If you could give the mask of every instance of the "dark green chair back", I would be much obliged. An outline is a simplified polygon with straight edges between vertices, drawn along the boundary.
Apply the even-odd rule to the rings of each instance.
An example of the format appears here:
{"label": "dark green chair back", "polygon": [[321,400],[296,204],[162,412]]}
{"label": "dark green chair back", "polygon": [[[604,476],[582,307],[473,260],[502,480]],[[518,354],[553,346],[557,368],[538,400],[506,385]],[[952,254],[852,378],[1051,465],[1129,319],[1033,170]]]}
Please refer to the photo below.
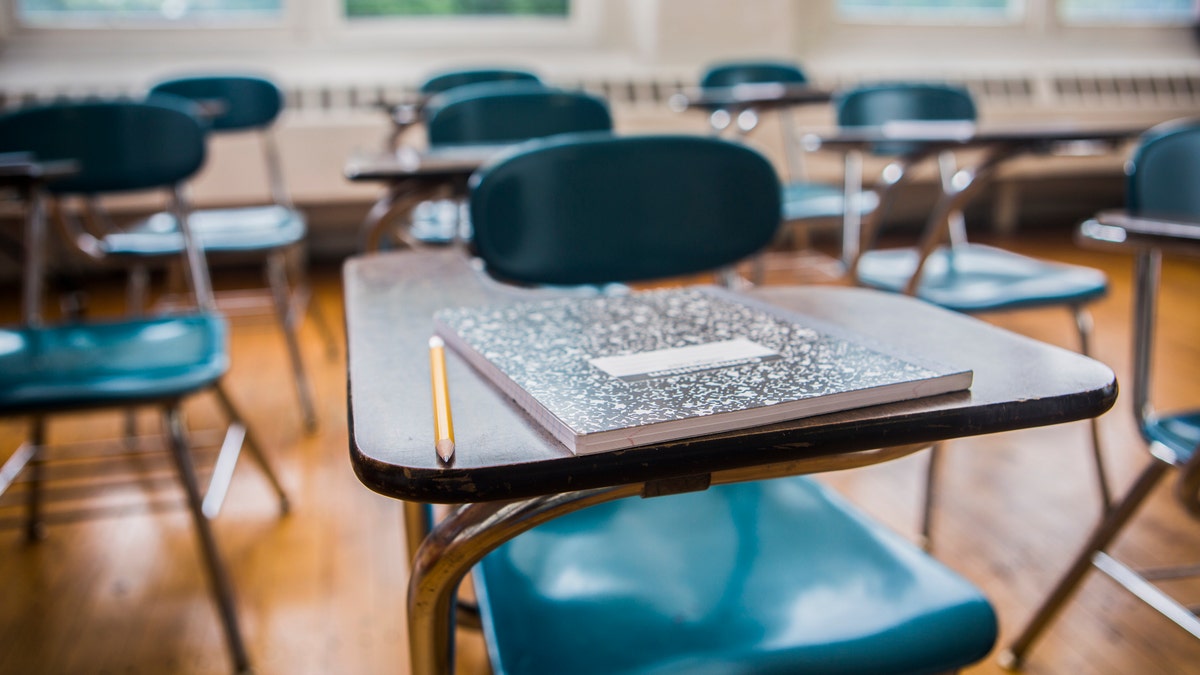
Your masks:
{"label": "dark green chair back", "polygon": [[499,68],[480,68],[447,71],[435,74],[426,79],[419,88],[420,93],[429,96],[441,93],[460,86],[488,82],[527,82],[538,83],[541,79],[534,73],[521,69]]}
{"label": "dark green chair back", "polygon": [[606,131],[612,129],[612,119],[607,103],[601,98],[582,92],[548,88],[536,83],[491,82],[461,86],[431,99],[425,110],[429,145],[510,143],[562,133],[589,131]]}
{"label": "dark green chair back", "polygon": [[78,161],[79,173],[50,184],[48,189],[55,194],[91,194],[140,190],[171,186],[188,178],[203,165],[205,158],[205,128],[198,117],[196,104],[184,99],[163,95],[140,101],[128,100],[50,104],[18,110],[0,117],[0,152],[20,151],[32,153],[39,161],[69,159]]}
{"label": "dark green chair back", "polygon": [[1127,190],[1127,208],[1133,214],[1145,217],[1192,221],[1200,220],[1200,186],[1195,182],[1200,173],[1200,120],[1188,120],[1159,126],[1147,133],[1140,143],[1129,164]]}
{"label": "dark green chair back", "polygon": [[742,61],[738,62],[723,62],[712,65],[705,70],[700,81],[700,86],[706,88],[729,87],[742,84],[775,83],[790,84],[804,84],[808,82],[805,74],[796,64],[780,61]]}
{"label": "dark green chair back", "polygon": [[655,279],[713,270],[733,263],[763,248],[771,241],[780,222],[780,186],[770,162],[748,147],[714,138],[690,136],[649,136],[619,137],[594,133],[563,135],[527,143],[478,171],[472,180],[470,207],[476,251],[494,276],[513,281],[538,284],[597,284]]}
{"label": "dark green chair back", "polygon": [[275,83],[262,77],[233,75],[215,75],[177,78],[157,83],[151,89],[151,94],[164,93],[190,99],[203,103],[213,103],[218,107],[208,118],[211,129],[218,131],[227,131],[261,128],[272,124],[284,107],[285,98],[283,93]]}
{"label": "dark green chair back", "polygon": [[[969,91],[960,86],[932,83],[889,83],[855,88],[837,95],[835,102],[837,124],[843,127],[878,126],[897,121],[976,121],[977,109]],[[889,143],[876,145],[872,150],[878,154],[906,154],[918,148],[908,144]]]}

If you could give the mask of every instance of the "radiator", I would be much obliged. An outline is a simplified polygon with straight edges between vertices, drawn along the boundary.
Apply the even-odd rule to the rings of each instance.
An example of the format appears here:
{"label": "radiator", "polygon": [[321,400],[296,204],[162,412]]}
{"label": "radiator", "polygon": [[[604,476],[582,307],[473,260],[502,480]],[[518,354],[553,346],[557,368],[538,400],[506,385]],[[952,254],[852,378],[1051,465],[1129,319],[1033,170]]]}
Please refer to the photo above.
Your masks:
{"label": "radiator", "polygon": [[[382,108],[413,96],[412,84],[381,82],[284,87],[288,105],[277,129],[287,183],[296,203],[313,211],[315,229],[348,234],[383,188],[378,184],[352,184],[343,178],[342,167],[352,154],[381,148],[390,125]],[[815,85],[837,89],[862,83],[902,79],[939,80],[965,85],[976,96],[983,120],[1009,122],[1050,117],[1091,122],[1150,124],[1200,113],[1200,69],[1180,65],[1173,73],[1063,72],[1036,74],[1021,72],[990,72],[976,75],[925,73],[916,78],[892,72],[852,71],[816,74]],[[670,131],[704,133],[708,130],[702,114],[673,112],[665,105],[671,95],[692,84],[677,77],[616,77],[553,81],[555,85],[594,92],[610,101],[618,130],[625,133],[663,132]],[[268,192],[264,172],[259,169],[257,140],[253,135],[215,137],[206,167],[192,186],[193,199],[200,206],[235,205],[263,199]],[[53,100],[141,94],[133,88],[83,86],[0,91],[0,109]],[[1006,174],[1016,180],[1024,173],[1118,176],[1123,156],[1108,156],[1085,161],[1016,163]],[[781,166],[785,165],[776,121],[764,115],[763,127],[749,138]],[[818,156],[805,160],[808,176],[825,180],[840,180],[840,166],[834,157]],[[834,121],[827,105],[797,110],[792,116],[801,127],[830,126]],[[135,199],[122,202],[116,207],[145,208],[146,203]]]}

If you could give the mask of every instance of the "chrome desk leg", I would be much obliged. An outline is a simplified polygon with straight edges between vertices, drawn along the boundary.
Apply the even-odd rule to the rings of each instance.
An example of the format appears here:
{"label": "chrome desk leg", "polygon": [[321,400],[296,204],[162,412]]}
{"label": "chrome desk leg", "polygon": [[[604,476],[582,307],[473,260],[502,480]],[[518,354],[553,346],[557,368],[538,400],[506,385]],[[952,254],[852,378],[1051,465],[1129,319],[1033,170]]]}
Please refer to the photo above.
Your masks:
{"label": "chrome desk leg", "polygon": [[45,537],[44,523],[42,517],[42,484],[44,476],[44,461],[46,433],[46,418],[42,415],[35,415],[31,422],[32,429],[29,442],[32,452],[28,461],[28,465],[30,473],[27,501],[26,536],[28,541],[38,541]]}
{"label": "chrome desk leg", "polygon": [[[1110,509],[1113,503],[1111,489],[1108,479],[1102,450],[1101,433],[1098,418],[1094,417],[1088,420],[1098,487],[1104,512]],[[1091,356],[1091,339],[1094,323],[1090,312],[1082,306],[1073,306],[1071,310],[1077,327],[1080,343],[1080,353],[1086,356]]]}
{"label": "chrome desk leg", "polygon": [[936,488],[942,457],[943,443],[939,442],[932,445],[929,452],[924,492],[923,509],[918,544],[923,550],[928,551],[932,550],[932,517],[937,504]]}
{"label": "chrome desk leg", "polygon": [[862,211],[860,203],[863,198],[862,192],[863,176],[863,153],[858,150],[850,150],[843,155],[843,220],[842,227],[841,260],[844,269],[850,269],[858,258],[862,247]]}
{"label": "chrome desk leg", "polygon": [[526,501],[470,504],[457,510],[441,521],[421,546],[413,562],[408,593],[408,628],[412,675],[443,675],[453,672],[453,613],[456,590],[468,571],[489,552],[516,536],[554,518],[589,506],[639,494],[642,485],[629,485],[620,487],[533,498]]}
{"label": "chrome desk leg", "polygon": [[[217,400],[231,426],[236,426],[242,428],[244,448],[249,451],[251,457],[263,472],[277,495],[281,516],[290,513],[290,500],[262,445],[253,430],[233,402],[225,388],[223,383],[218,382],[214,389]],[[206,500],[206,515],[208,505]]]}
{"label": "chrome desk leg", "polygon": [[418,550],[432,529],[433,521],[433,512],[432,505],[418,502],[403,501],[404,530],[409,562],[415,560]]}
{"label": "chrome desk leg", "polygon": [[1096,555],[1102,552],[1119,532],[1170,468],[1171,464],[1155,458],[1143,471],[1123,499],[1109,511],[1093,532],[1066,572],[1059,580],[1022,631],[1009,647],[1000,654],[999,661],[1002,667],[1009,670],[1017,670],[1021,668],[1026,655],[1033,644],[1075,591],[1092,565]]}
{"label": "chrome desk leg", "polygon": [[287,278],[285,254],[277,250],[269,256],[267,263],[267,275],[279,323],[285,338],[305,427],[310,432],[315,430],[318,423],[311,389],[308,380],[299,343],[297,317],[292,310],[290,282]]}
{"label": "chrome desk leg", "polygon": [[170,440],[172,455],[180,480],[184,488],[186,499],[220,616],[231,657],[237,672],[248,672],[250,664],[238,623],[232,585],[225,567],[220,557],[209,519],[202,513],[202,499],[183,423],[177,406],[172,406],[165,411],[165,424]]}
{"label": "chrome desk leg", "polygon": [[[387,193],[374,204],[360,227],[360,252],[376,252],[380,250],[387,226],[399,214],[409,215],[418,204],[429,197],[430,191],[409,183],[402,182],[389,187]],[[409,235],[407,226],[397,235],[409,248],[418,248],[420,243]]]}

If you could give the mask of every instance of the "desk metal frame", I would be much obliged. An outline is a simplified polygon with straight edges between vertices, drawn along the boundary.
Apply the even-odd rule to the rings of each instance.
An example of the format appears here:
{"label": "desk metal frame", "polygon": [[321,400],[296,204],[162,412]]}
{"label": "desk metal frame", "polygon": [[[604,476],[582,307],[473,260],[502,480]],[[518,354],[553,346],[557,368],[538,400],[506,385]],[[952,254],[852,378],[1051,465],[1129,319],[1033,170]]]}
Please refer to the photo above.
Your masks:
{"label": "desk metal frame", "polygon": [[710,485],[861,466],[909,454],[937,440],[1071,421],[1096,416],[1112,406],[1117,392],[1112,370],[1084,356],[1019,337],[973,319],[902,296],[863,289],[797,287],[756,289],[751,295],[921,354],[950,355],[975,369],[975,383],[970,391],[808,418],[763,427],[625,450],[576,457],[453,352],[447,358],[455,414],[457,450],[453,464],[442,465],[434,450],[427,352],[433,312],[444,306],[496,304],[556,296],[562,292],[501,286],[480,273],[476,264],[457,249],[428,249],[366,256],[349,261],[345,267],[351,463],[359,479],[372,490],[406,502],[406,522],[420,524],[425,503],[460,504],[428,533],[410,533],[410,543],[417,544],[408,594],[409,641],[414,675],[451,672],[455,592],[472,565],[504,542],[538,524],[589,505],[634,496],[650,497],[706,488]]}
{"label": "desk metal frame", "polygon": [[922,129],[898,129],[894,132],[880,127],[849,127],[828,133],[811,133],[804,136],[801,143],[810,150],[825,148],[843,153],[845,165],[845,194],[847,200],[862,190],[863,155],[879,144],[901,144],[914,146],[914,150],[898,158],[878,189],[879,205],[863,222],[858,213],[847,210],[843,225],[843,258],[852,279],[857,279],[857,265],[865,242],[873,241],[882,226],[882,220],[901,186],[912,176],[912,168],[933,157],[940,157],[949,151],[975,149],[983,150],[983,156],[972,166],[959,170],[952,179],[943,181],[941,193],[927,220],[918,244],[919,257],[915,270],[905,289],[906,294],[915,296],[928,257],[942,244],[954,240],[954,216],[988,186],[1005,163],[1021,155],[1064,153],[1095,154],[1098,148],[1111,151],[1140,134],[1144,127],[1081,128],[1074,125],[1035,125],[964,129],[957,123],[940,130],[932,123]]}

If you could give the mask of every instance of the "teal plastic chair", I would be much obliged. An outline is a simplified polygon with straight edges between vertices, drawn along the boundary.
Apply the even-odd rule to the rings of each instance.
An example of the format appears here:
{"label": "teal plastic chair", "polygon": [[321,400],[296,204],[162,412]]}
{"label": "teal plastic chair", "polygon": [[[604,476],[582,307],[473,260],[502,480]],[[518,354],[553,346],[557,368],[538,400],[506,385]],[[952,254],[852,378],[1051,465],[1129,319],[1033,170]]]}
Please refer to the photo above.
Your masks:
{"label": "teal plastic chair", "polygon": [[430,75],[419,85],[419,92],[426,96],[432,96],[460,86],[489,82],[516,82],[537,83],[542,81],[535,72],[519,68],[477,67],[452,69],[437,72]]}
{"label": "teal plastic chair", "polygon": [[612,130],[613,123],[609,107],[603,99],[584,92],[552,88],[533,82],[488,82],[459,86],[431,99],[426,106],[427,141],[430,148],[441,148],[454,145],[508,144],[563,133]]}
{"label": "teal plastic chair", "polygon": [[[538,526],[493,550],[472,572],[493,672],[499,675],[701,673],[927,673],[949,671],[983,658],[996,638],[996,620],[989,602],[970,584],[807,477],[717,486],[700,492],[647,499],[628,499],[583,509]],[[709,270],[738,261],[771,242],[779,221],[778,179],[768,160],[745,146],[713,138],[690,136],[614,137],[602,134],[576,134],[531,141],[479,171],[472,181],[471,210],[476,229],[474,244],[488,274],[521,283],[592,284],[660,278]]]}
{"label": "teal plastic chair", "polygon": [[[331,355],[337,352],[331,330],[311,298],[303,267],[303,244],[308,230],[305,215],[294,207],[285,186],[279,155],[272,128],[284,106],[284,94],[272,80],[254,75],[213,74],[169,79],[153,84],[150,95],[173,95],[200,103],[212,134],[254,133],[259,136],[270,194],[268,202],[261,205],[193,210],[191,224],[198,241],[212,260],[262,260],[270,310],[274,313],[284,337],[304,426],[311,431],[318,422],[297,332],[306,308],[311,310]],[[181,244],[177,223],[170,213],[160,212],[123,230],[112,232],[101,238],[96,248],[106,255],[130,262],[176,256]],[[144,274],[138,266],[134,274]]]}
{"label": "teal plastic chair", "polygon": [[[843,186],[806,180],[804,176],[803,163],[792,120],[786,111],[780,111],[780,124],[788,177],[782,188],[782,218],[784,222],[799,225],[850,219],[856,222],[876,209],[877,201],[874,192],[861,192],[855,195],[848,211]],[[799,65],[789,61],[757,60],[723,61],[712,64],[705,69],[700,78],[700,88],[722,88],[748,84],[768,84],[801,85],[810,83],[807,75]],[[743,111],[735,127],[741,135],[747,134],[757,126],[759,114],[752,110]],[[710,124],[718,134],[732,122],[728,111],[716,110],[710,116]],[[760,282],[764,273],[761,262],[754,275]],[[857,226],[851,225],[850,230],[856,230]],[[850,262],[843,257],[842,264]]]}
{"label": "teal plastic chair", "polygon": [[402,138],[409,130],[423,121],[426,104],[430,98],[460,86],[482,83],[499,83],[534,84],[542,83],[540,77],[535,73],[526,69],[497,67],[470,67],[441,70],[427,76],[418,87],[418,100],[414,102],[397,105],[390,108],[390,117],[393,124],[392,130],[387,140],[386,147],[393,152],[402,144]]}
{"label": "teal plastic chair", "polygon": [[1134,278],[1132,407],[1137,426],[1151,456],[1147,466],[1105,516],[1010,647],[1001,654],[1001,663],[1012,670],[1021,667],[1033,646],[1094,567],[1195,637],[1200,639],[1200,620],[1194,607],[1186,607],[1154,582],[1161,580],[1180,580],[1197,575],[1195,564],[1174,569],[1138,570],[1118,560],[1111,546],[1149,496],[1173,469],[1177,472],[1174,494],[1189,515],[1200,521],[1200,416],[1200,409],[1160,413],[1152,401],[1153,349],[1156,323],[1172,317],[1157,317],[1156,307],[1163,255],[1200,255],[1200,195],[1194,187],[1200,179],[1200,120],[1166,124],[1145,134],[1128,165],[1127,212],[1103,214],[1081,225],[1081,241],[1103,247],[1123,249],[1135,255]]}
{"label": "teal plastic chair", "polygon": [[[613,123],[609,107],[603,99],[584,92],[546,87],[537,81],[507,80],[472,83],[457,86],[429,99],[424,112],[428,146],[432,152],[451,150],[456,146],[491,145],[499,146],[561,133],[593,131],[611,131]],[[446,200],[422,202],[414,211],[410,233],[412,238],[425,243],[442,244],[471,239],[470,219],[461,212],[467,191],[465,183],[449,188]]]}
{"label": "teal plastic chair", "polygon": [[[0,117],[0,152],[26,150],[40,161],[73,160],[78,171],[47,186],[54,197],[99,195],[153,189],[167,189],[172,195],[173,212],[181,224],[179,254],[184,260],[200,310],[177,315],[101,321],[75,320],[57,326],[46,323],[40,316],[40,270],[45,269],[38,246],[31,246],[26,278],[24,320],[21,326],[0,328],[0,414],[28,416],[32,422],[29,440],[0,471],[0,491],[23,469],[29,472],[27,533],[32,540],[42,536],[42,477],[48,415],[96,409],[124,410],[132,406],[155,406],[163,412],[163,423],[235,668],[240,671],[250,666],[239,628],[232,585],[219,553],[209,521],[218,508],[226,485],[215,483],[202,495],[179,406],[184,399],[200,392],[212,392],[232,423],[220,454],[214,476],[230,475],[243,443],[271,481],[285,513],[288,499],[258,444],[219,381],[229,367],[227,324],[214,310],[202,250],[191,236],[187,211],[182,201],[182,184],[199,169],[205,158],[205,132],[192,103],[172,97],[139,102],[119,101],[56,104],[20,110]],[[31,241],[41,241],[45,231],[41,191],[31,194],[26,229]]]}
{"label": "teal plastic chair", "polygon": [[[1036,259],[998,248],[968,242],[962,213],[950,214],[950,245],[938,248],[925,260],[916,296],[948,309],[972,314],[1059,306],[1070,310],[1078,331],[1081,353],[1090,354],[1091,322],[1086,305],[1107,294],[1107,279],[1101,270]],[[929,121],[976,122],[977,109],[967,89],[951,85],[926,83],[893,83],[860,87],[841,93],[835,102],[839,127],[872,127],[898,121]],[[851,268],[855,281],[863,286],[903,293],[918,266],[919,253],[916,247],[873,249],[873,240],[879,229],[877,221]],[[935,506],[940,444],[931,452],[920,532],[927,544],[931,541],[932,515]],[[880,143],[872,152],[883,155],[898,155],[899,180],[894,175],[891,182],[897,185],[909,172],[910,167],[925,158],[921,147],[900,143]],[[1091,419],[1091,439],[1099,492],[1105,509],[1110,501],[1097,422]],[[937,158],[943,190],[951,190],[950,181],[955,170],[953,154],[947,152]],[[874,214],[877,219],[886,215],[886,203]]]}

